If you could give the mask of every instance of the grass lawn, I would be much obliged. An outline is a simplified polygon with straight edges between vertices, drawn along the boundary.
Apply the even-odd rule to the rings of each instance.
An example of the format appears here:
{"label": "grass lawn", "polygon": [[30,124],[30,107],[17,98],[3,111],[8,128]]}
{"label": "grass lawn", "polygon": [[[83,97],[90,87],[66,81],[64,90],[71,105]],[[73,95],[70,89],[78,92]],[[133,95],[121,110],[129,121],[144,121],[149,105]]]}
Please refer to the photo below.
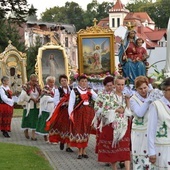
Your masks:
{"label": "grass lawn", "polygon": [[13,144],[0,143],[0,169],[5,170],[51,170],[53,169],[43,154],[39,149],[35,147],[25,146]]}

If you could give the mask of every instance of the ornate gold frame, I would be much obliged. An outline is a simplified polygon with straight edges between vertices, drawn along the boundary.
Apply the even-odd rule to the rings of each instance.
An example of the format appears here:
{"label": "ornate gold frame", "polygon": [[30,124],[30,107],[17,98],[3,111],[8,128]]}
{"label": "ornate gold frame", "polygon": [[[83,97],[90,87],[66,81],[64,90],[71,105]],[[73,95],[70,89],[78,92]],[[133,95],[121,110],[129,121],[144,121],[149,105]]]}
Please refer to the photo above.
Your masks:
{"label": "ornate gold frame", "polygon": [[79,74],[87,74],[84,71],[84,67],[83,48],[83,40],[86,39],[102,39],[104,38],[109,39],[110,44],[109,42],[110,49],[109,54],[110,52],[110,69],[109,71],[110,73],[114,73],[115,69],[115,64],[114,47],[114,32],[109,28],[104,28],[96,25],[97,20],[95,18],[93,21],[95,26],[89,27],[85,29],[80,30],[77,34],[78,40],[78,56],[79,70]]}
{"label": "ornate gold frame", "polygon": [[[15,68],[17,72],[21,77],[22,82],[24,85],[27,81],[26,66],[26,54],[19,51],[18,51],[16,47],[11,44],[13,42],[9,41],[9,45],[6,47],[4,52],[0,54],[0,77],[5,76],[3,75],[10,76],[7,73],[7,69],[11,67]],[[10,58],[12,58],[12,57],[16,59],[16,61],[11,61],[10,63]],[[19,69],[17,69],[18,66],[22,67]]]}
{"label": "ornate gold frame", "polygon": [[48,43],[50,44],[47,44],[39,48],[37,57],[37,61],[35,65],[35,74],[39,75],[38,76],[39,83],[42,88],[44,85],[43,78],[42,63],[43,51],[48,50],[61,50],[63,55],[64,61],[65,70],[65,74],[68,76],[69,75],[68,66],[68,59],[66,55],[65,50],[62,46],[53,44],[52,43]]}

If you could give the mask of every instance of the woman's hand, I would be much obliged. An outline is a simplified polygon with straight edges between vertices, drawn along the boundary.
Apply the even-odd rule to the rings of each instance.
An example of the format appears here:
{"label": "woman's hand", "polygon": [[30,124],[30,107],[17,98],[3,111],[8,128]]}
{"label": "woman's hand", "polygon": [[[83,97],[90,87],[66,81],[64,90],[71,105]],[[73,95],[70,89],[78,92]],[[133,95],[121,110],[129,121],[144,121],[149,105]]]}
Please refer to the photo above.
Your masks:
{"label": "woman's hand", "polygon": [[123,114],[125,110],[124,107],[120,106],[122,107],[120,107],[114,111],[120,114]]}
{"label": "woman's hand", "polygon": [[127,58],[125,54],[122,59],[125,60],[127,60]]}
{"label": "woman's hand", "polygon": [[149,160],[153,165],[156,161],[156,155],[153,155],[149,156]]}
{"label": "woman's hand", "polygon": [[125,96],[125,101],[127,109],[128,108],[130,107],[130,96]]}

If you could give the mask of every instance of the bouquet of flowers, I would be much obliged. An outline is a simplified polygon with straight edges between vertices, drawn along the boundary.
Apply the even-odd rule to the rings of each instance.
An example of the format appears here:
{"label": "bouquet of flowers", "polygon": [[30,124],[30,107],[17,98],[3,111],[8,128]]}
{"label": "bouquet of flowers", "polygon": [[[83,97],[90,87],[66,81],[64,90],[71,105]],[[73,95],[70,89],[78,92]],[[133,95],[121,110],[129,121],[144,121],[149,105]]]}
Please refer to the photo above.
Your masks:
{"label": "bouquet of flowers", "polygon": [[150,91],[149,98],[148,99],[152,102],[161,98],[162,96],[163,98],[163,92],[161,90],[157,89],[153,89]]}

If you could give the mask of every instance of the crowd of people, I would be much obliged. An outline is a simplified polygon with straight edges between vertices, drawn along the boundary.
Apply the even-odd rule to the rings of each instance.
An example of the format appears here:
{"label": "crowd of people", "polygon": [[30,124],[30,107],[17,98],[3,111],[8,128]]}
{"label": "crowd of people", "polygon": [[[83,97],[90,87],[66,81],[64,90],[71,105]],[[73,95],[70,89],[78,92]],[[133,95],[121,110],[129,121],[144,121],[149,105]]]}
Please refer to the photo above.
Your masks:
{"label": "crowd of people", "polygon": [[[124,164],[126,170],[134,169],[135,170],[139,169],[162,170],[170,169],[170,93],[170,78],[165,79],[161,85],[161,90],[150,88],[147,76],[137,76],[134,81],[135,89],[130,93],[126,92],[125,78],[119,75],[115,77],[108,75],[103,81],[103,90],[96,92],[88,86],[88,78],[84,75],[80,75],[77,79],[77,87],[70,86],[67,75],[60,75],[59,80],[60,86],[55,88],[55,77],[51,76],[46,78],[46,84],[42,90],[38,84],[38,75],[32,74],[28,82],[24,84],[20,95],[19,95],[17,103],[23,106],[23,115],[21,127],[23,129],[26,140],[37,141],[37,135],[42,135],[47,143],[59,143],[60,150],[63,150],[66,144],[66,152],[73,152],[72,148],[77,147],[77,160],[86,159],[90,157],[86,150],[90,135],[95,133],[96,137],[96,146],[94,149],[98,157],[98,162],[109,163],[113,170],[117,170],[117,162]],[[9,138],[11,129],[11,122],[14,102],[12,98],[12,94],[8,85],[9,78],[4,75],[1,79],[2,84],[0,88],[0,129],[4,137]]]}

